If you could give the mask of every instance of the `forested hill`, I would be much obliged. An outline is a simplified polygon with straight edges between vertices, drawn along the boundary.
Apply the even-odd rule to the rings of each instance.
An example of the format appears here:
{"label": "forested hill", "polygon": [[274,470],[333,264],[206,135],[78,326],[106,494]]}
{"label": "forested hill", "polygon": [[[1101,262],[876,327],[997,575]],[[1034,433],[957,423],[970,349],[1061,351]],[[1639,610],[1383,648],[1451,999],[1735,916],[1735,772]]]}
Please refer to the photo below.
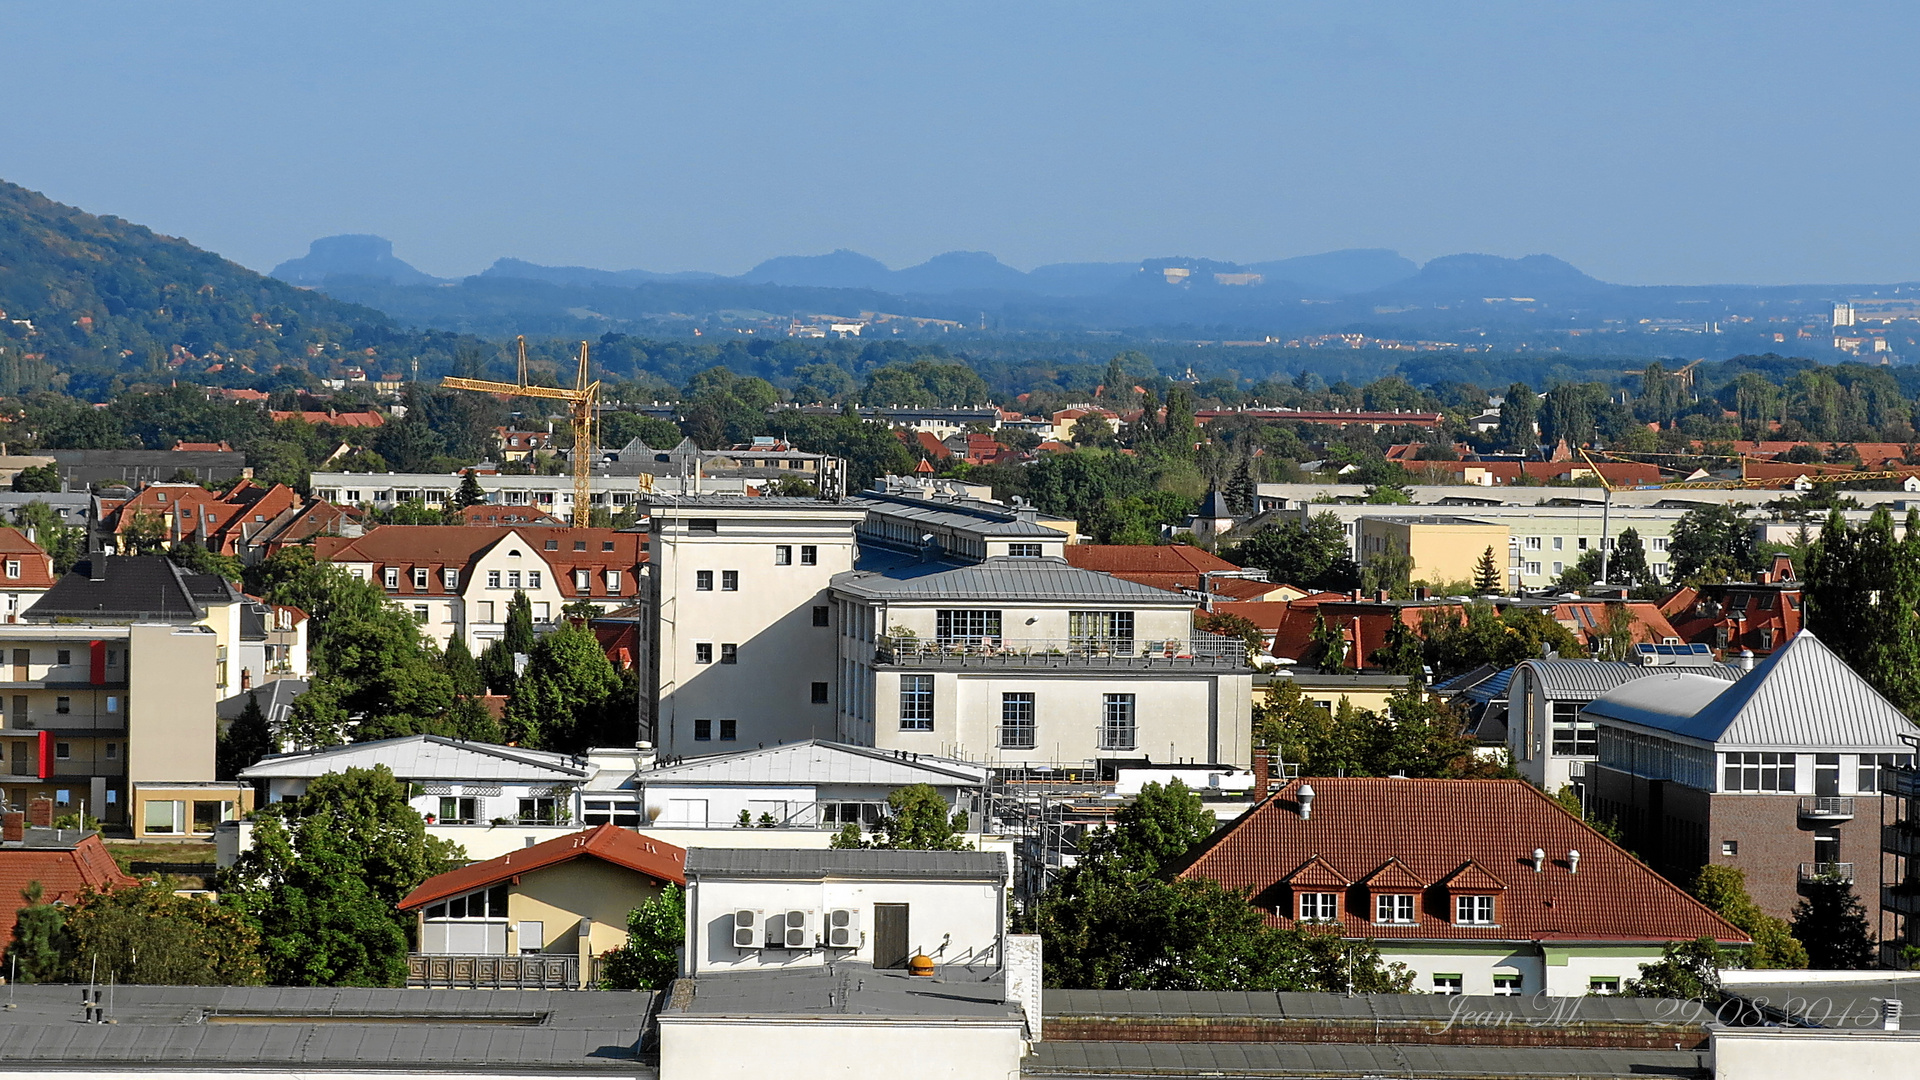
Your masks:
{"label": "forested hill", "polygon": [[190,244],[112,216],[96,216],[0,180],[0,378],[0,394],[47,388],[81,391],[84,384],[105,384],[121,373],[204,372],[209,368],[266,375],[283,363],[306,369],[309,357],[375,349],[377,355],[418,336],[398,329],[384,313],[271,279]]}

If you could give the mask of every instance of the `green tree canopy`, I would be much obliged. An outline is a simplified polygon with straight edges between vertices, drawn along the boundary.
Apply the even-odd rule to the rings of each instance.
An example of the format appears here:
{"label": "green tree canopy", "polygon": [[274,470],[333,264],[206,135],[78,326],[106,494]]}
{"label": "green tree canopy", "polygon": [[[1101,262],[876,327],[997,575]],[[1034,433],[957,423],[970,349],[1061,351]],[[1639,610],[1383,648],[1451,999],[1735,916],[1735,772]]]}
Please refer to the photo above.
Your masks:
{"label": "green tree canopy", "polygon": [[1890,512],[1882,505],[1858,530],[1847,525],[1836,509],[1831,513],[1809,555],[1805,599],[1805,624],[1846,663],[1907,715],[1920,715],[1920,515],[1909,513],[1905,538],[1896,540]]}
{"label": "green tree canopy", "polygon": [[1802,885],[1802,898],[1792,913],[1792,935],[1804,946],[1809,967],[1816,969],[1862,969],[1876,966],[1875,944],[1864,909],[1850,882],[1831,877]]}
{"label": "green tree canopy", "polygon": [[259,936],[251,923],[232,909],[199,897],[177,895],[169,885],[153,883],[106,892],[88,893],[66,916],[65,931],[72,940],[73,966],[67,977],[148,985],[254,985],[263,981]]}
{"label": "green tree canopy", "polygon": [[1360,573],[1351,556],[1343,525],[1335,514],[1323,512],[1310,518],[1305,525],[1292,521],[1262,529],[1224,551],[1223,556],[1240,565],[1267,569],[1271,581],[1288,583],[1310,590],[1347,591],[1360,586]]}
{"label": "green tree canopy", "polygon": [[[567,624],[533,643],[526,673],[516,681],[506,715],[507,734],[519,745],[542,749],[580,751],[593,744],[608,725],[607,708],[622,685],[619,677],[594,634],[586,626]],[[625,717],[625,742],[632,742],[631,730],[638,716]]]}
{"label": "green tree canopy", "polygon": [[278,749],[267,718],[257,699],[257,693],[249,692],[246,703],[240,714],[218,737],[216,744],[216,779],[233,781],[240,772]]}
{"label": "green tree canopy", "polygon": [[629,912],[627,923],[627,943],[602,954],[603,990],[666,990],[679,973],[679,951],[685,939],[684,893],[679,886],[668,884],[657,894]]}
{"label": "green tree canopy", "polygon": [[1700,869],[1690,890],[1696,898],[1751,937],[1754,943],[1747,951],[1746,966],[1757,969],[1795,969],[1808,967],[1807,951],[1793,935],[1786,921],[1765,914],[1751,898],[1746,888],[1744,871],[1731,866],[1708,864]]}

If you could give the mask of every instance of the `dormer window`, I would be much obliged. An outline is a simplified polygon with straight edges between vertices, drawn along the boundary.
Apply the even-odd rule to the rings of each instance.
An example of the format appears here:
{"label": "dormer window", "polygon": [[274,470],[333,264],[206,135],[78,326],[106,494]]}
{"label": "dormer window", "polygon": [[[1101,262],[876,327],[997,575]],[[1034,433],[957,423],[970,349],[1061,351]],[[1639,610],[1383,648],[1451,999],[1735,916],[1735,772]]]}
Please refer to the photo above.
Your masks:
{"label": "dormer window", "polygon": [[1497,926],[1495,899],[1494,895],[1478,894],[1454,895],[1454,924],[1461,926]]}
{"label": "dormer window", "polygon": [[1339,893],[1309,890],[1298,894],[1298,919],[1303,922],[1332,922],[1337,920]]}
{"label": "dormer window", "polygon": [[1386,925],[1402,925],[1414,923],[1414,918],[1416,897],[1412,894],[1404,893],[1383,893],[1374,895],[1374,923]]}

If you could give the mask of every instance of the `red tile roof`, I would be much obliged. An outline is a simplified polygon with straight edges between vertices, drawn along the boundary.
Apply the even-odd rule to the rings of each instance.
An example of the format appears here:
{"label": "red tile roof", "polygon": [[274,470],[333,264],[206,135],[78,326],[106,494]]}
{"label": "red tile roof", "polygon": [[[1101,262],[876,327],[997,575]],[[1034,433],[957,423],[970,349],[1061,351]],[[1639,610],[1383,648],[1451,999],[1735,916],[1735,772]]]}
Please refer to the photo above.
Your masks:
{"label": "red tile roof", "polygon": [[0,941],[10,941],[23,894],[31,883],[38,882],[42,889],[42,902],[73,903],[90,891],[107,891],[139,884],[139,880],[122,873],[96,834],[89,834],[68,849],[24,848],[0,848]]}
{"label": "red tile roof", "polygon": [[233,448],[223,440],[218,442],[178,442],[171,449],[175,451],[188,452],[232,452]]}
{"label": "red tile roof", "polygon": [[380,413],[370,411],[341,413],[330,411],[273,411],[269,414],[275,422],[293,419],[298,419],[313,425],[329,424],[338,427],[359,427],[372,428],[382,426],[384,418]]}
{"label": "red tile roof", "polygon": [[[1247,891],[1275,925],[1292,926],[1297,909],[1292,892],[1301,885],[1347,893],[1339,920],[1350,936],[1382,939],[1446,939],[1668,942],[1711,936],[1725,943],[1745,943],[1748,936],[1573,816],[1542,791],[1521,780],[1444,780],[1316,777],[1290,783],[1209,841],[1180,874]],[[1337,878],[1360,883],[1378,874],[1393,883],[1386,887],[1424,894],[1411,926],[1373,924],[1366,885],[1339,888]],[[1462,926],[1451,922],[1449,891],[1496,894],[1496,926]],[[1301,819],[1297,795],[1303,783],[1314,789],[1310,820]],[[1545,871],[1535,872],[1531,854],[1537,848],[1547,852]],[[1568,852],[1580,851],[1577,873],[1569,866]],[[1407,880],[1432,883],[1418,891]]]}
{"label": "red tile roof", "polygon": [[[1199,590],[1202,572],[1238,570],[1237,566],[1194,546],[1177,545],[1068,545],[1063,549],[1067,562],[1077,568],[1106,573],[1132,582],[1170,591]],[[1254,601],[1285,588],[1282,584],[1260,582],[1230,578],[1212,580],[1212,590],[1217,595],[1232,596],[1235,600]]]}
{"label": "red tile roof", "polygon": [[491,504],[477,504],[460,509],[462,522],[469,525],[496,525],[533,524],[549,526],[563,526],[565,522],[551,514],[531,507],[520,506],[516,507]]}
{"label": "red tile roof", "polygon": [[0,527],[0,563],[12,558],[20,563],[20,578],[0,577],[0,588],[16,590],[51,588],[57,578],[53,574],[51,557],[20,530],[12,527]]}
{"label": "red tile roof", "polygon": [[638,872],[659,882],[684,885],[685,849],[611,824],[603,824],[581,832],[567,835],[432,877],[419,885],[397,905],[402,911],[414,910],[439,900],[486,888],[532,872],[580,858],[590,857]]}
{"label": "red tile roof", "polygon": [[[516,534],[547,564],[559,592],[565,599],[634,597],[637,593],[642,565],[647,561],[644,533],[601,528],[588,529],[535,525],[381,525],[356,538],[322,536],[315,539],[315,559],[325,562],[370,564],[373,581],[379,582],[386,567],[400,568],[398,588],[388,591],[394,596],[459,594],[467,584],[464,572],[454,590],[447,590],[440,570],[462,569],[495,545]],[[608,594],[604,570],[624,570],[620,593]],[[409,571],[415,567],[429,569],[427,589],[415,590]],[[575,585],[574,570],[588,570],[588,588],[582,593]]]}

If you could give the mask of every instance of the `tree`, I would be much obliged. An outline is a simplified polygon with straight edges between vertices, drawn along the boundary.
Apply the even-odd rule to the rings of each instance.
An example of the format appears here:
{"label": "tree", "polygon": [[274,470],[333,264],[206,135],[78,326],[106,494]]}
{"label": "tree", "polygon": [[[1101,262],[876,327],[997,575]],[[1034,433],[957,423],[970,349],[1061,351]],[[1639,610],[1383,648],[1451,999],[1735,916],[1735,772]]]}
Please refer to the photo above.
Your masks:
{"label": "tree", "polygon": [[1829,876],[1803,885],[1803,897],[1792,913],[1792,934],[1805,948],[1809,967],[1816,969],[1863,969],[1876,965],[1875,946],[1863,907],[1851,883],[1835,876]]}
{"label": "tree", "polygon": [[1443,677],[1484,664],[1505,668],[1551,651],[1567,658],[1584,657],[1585,651],[1577,637],[1541,609],[1512,606],[1502,613],[1491,603],[1477,601],[1467,604],[1459,616],[1443,610],[1430,612],[1420,627],[1428,641],[1436,675]]}
{"label": "tree", "polygon": [[107,892],[88,892],[67,915],[65,929],[72,941],[74,957],[72,977],[148,985],[254,985],[263,981],[258,933],[237,911],[201,897],[177,895],[169,885],[151,883]]}
{"label": "tree", "polygon": [[1313,661],[1322,672],[1335,672],[1343,669],[1349,645],[1340,626],[1327,623],[1322,613],[1316,608],[1313,627],[1309,637],[1309,651],[1313,657]]}
{"label": "tree", "polygon": [[20,894],[26,905],[18,909],[12,937],[3,959],[9,973],[16,971],[20,980],[29,983],[56,982],[66,974],[74,954],[71,936],[65,931],[66,909],[58,904],[42,902],[43,889],[39,881],[30,881]]}
{"label": "tree", "polygon": [[888,797],[888,810],[871,841],[862,840],[857,826],[850,822],[829,844],[837,848],[866,848],[945,851],[971,850],[973,846],[962,837],[968,826],[967,814],[958,810],[949,814],[949,806],[936,788],[927,784],[912,784],[895,789]]}
{"label": "tree", "polygon": [[1661,961],[1639,965],[1640,978],[1627,980],[1626,996],[1717,1002],[1720,984],[1718,970],[1727,962],[1724,952],[1712,937],[1703,936],[1690,942],[1670,942],[1663,948]]}
{"label": "tree", "polygon": [[1111,426],[1103,415],[1090,412],[1077,419],[1070,430],[1069,441],[1076,446],[1098,446],[1102,447],[1116,445],[1117,439]]}
{"label": "tree", "polygon": [[1209,880],[1171,878],[1176,862],[1211,833],[1216,823],[1195,794],[1177,780],[1168,785],[1151,784],[1116,817],[1115,827],[1091,833],[1079,863],[1066,870],[1023,920],[1026,929],[1042,934],[1050,943],[1043,973],[1048,987],[1207,990],[1313,990],[1368,993],[1403,992],[1411,986],[1411,973],[1384,965],[1371,942],[1349,942],[1332,933],[1274,929],[1246,898]]}
{"label": "tree", "polygon": [[474,695],[485,693],[485,688],[478,664],[466,645],[464,635],[457,632],[452,634],[443,655],[443,663],[451,681],[455,694]]}
{"label": "tree", "polygon": [[1509,386],[1499,411],[1500,419],[1495,435],[1496,442],[1504,449],[1529,455],[1538,449],[1539,439],[1536,429],[1537,396],[1531,388],[1523,383],[1516,382]]}
{"label": "tree", "polygon": [[665,990],[679,974],[679,951],[685,936],[684,894],[679,886],[667,883],[660,892],[629,912],[626,944],[602,953],[604,979],[601,988],[611,990]]}
{"label": "tree", "polygon": [[1668,548],[1671,576],[1674,581],[1691,584],[1714,583],[1736,580],[1757,570],[1752,529],[1744,507],[1718,504],[1698,507],[1683,514],[1673,527]]}
{"label": "tree", "polygon": [[1920,709],[1920,515],[1909,512],[1905,539],[1895,540],[1891,514],[1882,506],[1858,530],[1848,526],[1836,510],[1831,513],[1808,557],[1805,608],[1806,627],[1897,707],[1912,716]]}
{"label": "tree", "polygon": [[1474,591],[1480,595],[1492,595],[1502,591],[1502,578],[1492,545],[1488,546],[1475,566],[1473,582]]}
{"label": "tree", "polygon": [[59,492],[63,487],[58,467],[52,464],[41,466],[27,466],[16,473],[11,484],[12,490],[16,492]]}
{"label": "tree", "polygon": [[487,500],[487,494],[478,481],[474,470],[470,468],[463,471],[462,479],[454,495],[452,502],[455,509],[464,509],[470,506],[484,504]]}
{"label": "tree", "polygon": [[1758,969],[1799,969],[1808,966],[1807,950],[1793,936],[1786,921],[1765,914],[1747,893],[1743,870],[1729,866],[1709,864],[1700,869],[1690,890],[1696,898],[1751,937],[1754,944],[1747,950],[1746,967]]}
{"label": "tree", "polygon": [[240,771],[258,762],[262,758],[278,750],[266,715],[259,705],[256,693],[250,692],[240,714],[218,737],[216,745],[216,778],[220,780],[234,780]]}
{"label": "tree", "polygon": [[1344,697],[1332,711],[1313,704],[1293,681],[1279,680],[1269,685],[1265,702],[1254,706],[1254,724],[1257,741],[1279,750],[1283,761],[1299,765],[1302,773],[1312,775],[1390,776],[1396,773],[1419,778],[1482,778],[1504,775],[1504,767],[1478,758],[1474,740],[1465,733],[1466,718],[1455,706],[1413,687],[1392,695],[1383,714],[1356,708]]}
{"label": "tree", "polygon": [[65,525],[58,513],[46,501],[34,500],[17,509],[14,516],[15,523],[52,558],[54,574],[64,574],[85,554],[86,542],[84,525]]}
{"label": "tree", "polygon": [[1616,539],[1608,564],[1608,575],[1612,581],[1632,586],[1652,581],[1652,576],[1643,543],[1636,529],[1629,527],[1622,530]]}
{"label": "tree", "polygon": [[508,607],[502,637],[489,644],[478,659],[478,666],[487,688],[494,693],[512,693],[520,673],[516,669],[516,655],[524,655],[530,659],[535,639],[531,614],[531,603],[523,592],[516,591]]}
{"label": "tree", "polygon": [[476,742],[501,743],[506,740],[506,733],[500,721],[486,705],[473,696],[462,696],[457,698],[447,713],[446,723],[453,737]]}
{"label": "tree", "polygon": [[1408,676],[1424,681],[1425,670],[1424,657],[1425,644],[1418,634],[1400,618],[1394,618],[1387,628],[1382,646],[1369,657],[1370,662],[1391,674]]}
{"label": "tree", "polygon": [[222,902],[230,904],[260,930],[262,956],[268,981],[277,985],[346,986],[396,986],[405,981],[408,920],[395,909],[399,900],[429,876],[466,861],[460,847],[426,836],[424,821],[407,803],[408,790],[383,764],[371,770],[355,768],[315,778],[300,799],[275,803],[256,812],[252,846],[221,879]]}
{"label": "tree", "polygon": [[[525,674],[516,681],[506,713],[506,730],[515,744],[540,749],[578,751],[596,743],[608,719],[604,715],[607,704],[620,688],[620,679],[593,632],[584,626],[566,625],[533,643]],[[627,718],[625,742],[630,743],[632,718]]]}
{"label": "tree", "polygon": [[1394,597],[1403,598],[1410,592],[1411,576],[1415,566],[1414,560],[1398,540],[1390,540],[1384,550],[1371,554],[1362,570],[1362,589],[1369,593],[1385,592]]}
{"label": "tree", "polygon": [[1360,585],[1359,569],[1353,562],[1343,526],[1337,516],[1329,512],[1315,515],[1304,524],[1294,521],[1262,529],[1224,551],[1224,556],[1239,565],[1267,569],[1271,580],[1314,590],[1347,591]]}

